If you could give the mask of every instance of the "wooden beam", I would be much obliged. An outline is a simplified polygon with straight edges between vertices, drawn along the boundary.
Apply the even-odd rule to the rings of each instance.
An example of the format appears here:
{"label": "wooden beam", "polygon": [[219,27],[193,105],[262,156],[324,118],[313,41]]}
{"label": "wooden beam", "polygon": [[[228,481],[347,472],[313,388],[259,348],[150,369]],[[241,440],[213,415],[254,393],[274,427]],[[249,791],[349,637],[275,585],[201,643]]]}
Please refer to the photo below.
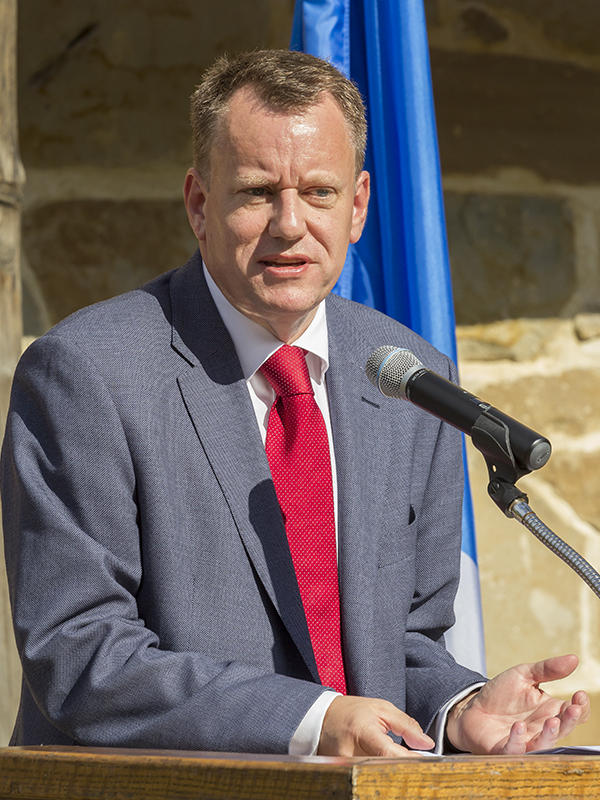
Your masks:
{"label": "wooden beam", "polygon": [[280,756],[185,752],[126,750],[95,748],[33,747],[0,749],[0,800],[17,797],[21,800],[213,800],[434,800],[509,800],[563,800],[567,798],[596,798],[600,796],[600,756],[549,756],[497,757],[466,756],[407,758],[403,759],[299,758]]}
{"label": "wooden beam", "polygon": [[[16,50],[17,0],[0,0],[0,270],[0,441],[3,435],[13,371],[20,353],[22,329],[21,288],[19,265],[20,241],[20,208],[24,174],[19,155],[17,123]],[[0,547],[0,688],[0,743],[6,742],[14,721],[20,681],[20,670],[13,639],[3,558],[3,551]]]}
{"label": "wooden beam", "polygon": [[17,9],[16,0],[0,0],[0,119],[2,123],[0,127],[0,434],[2,433],[8,405],[10,382],[21,348],[22,321],[19,261],[20,243],[20,210],[24,173],[19,154],[17,127],[16,81],[16,19]]}

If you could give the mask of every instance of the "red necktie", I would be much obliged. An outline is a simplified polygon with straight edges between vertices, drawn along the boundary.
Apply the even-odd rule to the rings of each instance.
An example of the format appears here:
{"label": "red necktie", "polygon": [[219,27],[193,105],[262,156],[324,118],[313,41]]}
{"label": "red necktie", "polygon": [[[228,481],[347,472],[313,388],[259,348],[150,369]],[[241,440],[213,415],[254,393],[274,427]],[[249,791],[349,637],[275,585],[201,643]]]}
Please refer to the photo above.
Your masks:
{"label": "red necktie", "polygon": [[321,682],[345,694],[346,690],[341,648],[339,596],[333,495],[329,444],[325,422],[315,399],[303,350],[297,347],[283,345],[262,365],[261,370],[278,396],[271,409],[267,429],[266,450],[277,495],[283,515],[289,544]]}

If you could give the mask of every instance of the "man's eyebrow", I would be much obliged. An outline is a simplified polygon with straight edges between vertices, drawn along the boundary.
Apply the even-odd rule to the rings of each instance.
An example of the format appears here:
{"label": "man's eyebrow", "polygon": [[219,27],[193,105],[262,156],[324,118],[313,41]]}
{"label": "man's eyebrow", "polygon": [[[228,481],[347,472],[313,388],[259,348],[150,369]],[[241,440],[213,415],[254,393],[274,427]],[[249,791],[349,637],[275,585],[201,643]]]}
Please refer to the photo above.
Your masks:
{"label": "man's eyebrow", "polygon": [[236,184],[243,186],[266,185],[272,182],[267,174],[263,173],[256,173],[252,172],[250,173],[243,173],[236,175],[234,179]]}
{"label": "man's eyebrow", "polygon": [[316,183],[314,184],[326,185],[334,187],[338,186],[341,182],[340,177],[335,175],[334,173],[324,172],[319,172],[308,176],[306,183],[309,184]]}
{"label": "man's eyebrow", "polygon": [[[275,185],[279,184],[279,178],[276,179],[267,173],[255,172],[239,173],[234,178],[235,184],[241,187]],[[303,180],[301,185],[308,186],[314,185],[329,186],[333,188],[338,188],[341,182],[339,177],[332,173],[323,171],[310,174]]]}

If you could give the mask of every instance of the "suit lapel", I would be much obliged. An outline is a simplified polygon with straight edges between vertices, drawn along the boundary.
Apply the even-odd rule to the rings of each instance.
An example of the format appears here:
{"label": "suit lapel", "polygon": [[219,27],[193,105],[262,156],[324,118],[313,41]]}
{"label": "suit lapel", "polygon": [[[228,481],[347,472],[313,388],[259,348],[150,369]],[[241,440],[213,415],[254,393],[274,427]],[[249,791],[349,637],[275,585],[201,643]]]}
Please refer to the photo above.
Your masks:
{"label": "suit lapel", "polygon": [[173,314],[172,345],[191,366],[178,380],[184,403],[227,503],[248,555],[266,591],[317,683],[318,673],[283,523],[264,448],[242,371],[234,346],[213,302],[205,282],[200,259],[197,255],[174,275],[170,284]]}
{"label": "suit lapel", "polygon": [[334,442],[338,491],[339,572],[344,654],[349,694],[363,695],[367,692],[373,646],[374,594],[377,578],[379,532],[385,523],[383,518],[386,506],[385,487],[375,476],[386,475],[389,458],[389,431],[380,411],[381,396],[366,378],[364,367],[343,351],[351,339],[338,328],[336,309],[328,305],[328,318],[330,367],[326,375]]}

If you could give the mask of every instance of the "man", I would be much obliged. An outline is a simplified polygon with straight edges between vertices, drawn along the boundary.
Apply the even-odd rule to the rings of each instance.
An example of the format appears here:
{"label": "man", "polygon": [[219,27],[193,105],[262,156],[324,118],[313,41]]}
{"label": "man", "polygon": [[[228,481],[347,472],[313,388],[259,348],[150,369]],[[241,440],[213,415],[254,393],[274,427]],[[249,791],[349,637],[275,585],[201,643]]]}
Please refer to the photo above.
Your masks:
{"label": "man", "polygon": [[[382,399],[363,374],[367,356],[380,344],[402,342],[435,371],[454,375],[449,362],[415,334],[383,316],[329,294],[342,269],[347,245],[360,237],[367,211],[370,177],[362,169],[365,138],[364,116],[358,91],[331,66],[305,54],[261,52],[216,64],[192,100],[196,163],[185,178],[185,203],[201,251],[184,266],[125,296],[75,314],[37,341],[26,353],[16,374],[3,459],[4,528],[15,628],[24,669],[23,694],[13,744],[45,743],[292,753],[400,755],[434,744],[424,730],[445,731],[450,745],[463,751],[516,753],[551,745],[589,715],[589,701],[582,691],[564,705],[539,691],[538,682],[568,675],[577,659],[570,655],[512,669],[481,687],[481,677],[455,664],[443,646],[443,632],[451,624],[460,546],[460,446],[457,432],[413,407]],[[303,493],[300,479],[282,480],[270,428],[281,415],[280,438],[288,436],[284,388],[274,392],[270,364],[279,351],[299,355],[320,414],[308,439],[325,441],[326,475]],[[335,597],[330,597],[330,577],[313,593],[304,576],[324,570],[325,550],[334,555]],[[323,637],[314,613],[326,593],[330,605]],[[321,551],[307,559],[301,547],[316,531]],[[291,494],[310,524],[297,531]]]}

